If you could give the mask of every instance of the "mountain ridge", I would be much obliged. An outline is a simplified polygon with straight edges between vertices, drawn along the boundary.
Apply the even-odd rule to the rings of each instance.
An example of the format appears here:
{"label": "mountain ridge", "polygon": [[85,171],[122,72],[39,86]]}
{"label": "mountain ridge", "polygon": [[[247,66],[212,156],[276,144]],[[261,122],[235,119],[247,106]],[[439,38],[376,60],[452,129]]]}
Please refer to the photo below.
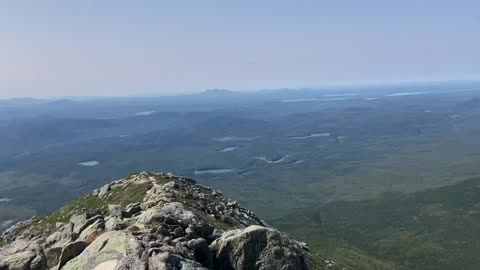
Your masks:
{"label": "mountain ridge", "polygon": [[[307,244],[291,239],[285,234],[268,226],[250,210],[243,208],[235,201],[225,198],[220,191],[198,184],[192,179],[161,173],[142,172],[112,182],[70,203],[49,215],[17,223],[2,233],[0,252],[0,269],[94,269],[98,270],[123,269],[262,269],[318,269],[311,262],[311,256]],[[326,261],[330,269],[336,269],[334,262]]]}

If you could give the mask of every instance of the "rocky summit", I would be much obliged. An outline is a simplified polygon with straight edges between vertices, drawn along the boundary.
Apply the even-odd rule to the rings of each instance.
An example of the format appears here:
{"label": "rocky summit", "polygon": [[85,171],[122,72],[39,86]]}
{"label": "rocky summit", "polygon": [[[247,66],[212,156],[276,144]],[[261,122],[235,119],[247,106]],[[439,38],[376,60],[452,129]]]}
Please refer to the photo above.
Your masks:
{"label": "rocky summit", "polygon": [[136,269],[155,270],[190,270],[219,269],[257,270],[278,269],[284,270],[310,269],[308,261],[309,255],[307,244],[291,239],[280,231],[268,227],[252,212],[239,206],[236,202],[225,198],[220,191],[196,184],[194,180],[162,173],[150,173],[143,172],[110,183],[44,217],[35,217],[30,220],[18,223],[3,232],[1,237],[0,262],[0,270],[56,269],[75,270],[85,269],[104,270]]}

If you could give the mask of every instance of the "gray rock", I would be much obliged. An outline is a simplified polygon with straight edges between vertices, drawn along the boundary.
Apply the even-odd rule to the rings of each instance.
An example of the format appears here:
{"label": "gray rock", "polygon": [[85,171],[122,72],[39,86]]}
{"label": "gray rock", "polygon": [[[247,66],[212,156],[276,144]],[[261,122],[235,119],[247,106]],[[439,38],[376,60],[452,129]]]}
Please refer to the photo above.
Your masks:
{"label": "gray rock", "polygon": [[188,241],[188,239],[184,237],[179,237],[172,240],[172,242],[173,245],[178,245],[180,243]]}
{"label": "gray rock", "polygon": [[108,204],[108,212],[110,216],[119,217],[121,217],[122,211],[123,210],[121,206],[118,204]]}
{"label": "gray rock", "polygon": [[84,241],[77,241],[70,243],[63,247],[60,257],[58,259],[58,269],[60,269],[69,261],[77,256],[82,253],[83,250],[87,247],[87,243]]}
{"label": "gray rock", "polygon": [[127,228],[127,224],[125,222],[118,218],[114,217],[108,217],[105,223],[105,228],[107,231],[120,230]]}
{"label": "gray rock", "polygon": [[29,266],[29,270],[42,270],[46,268],[47,266],[45,256],[44,258],[43,254],[39,254],[31,261]]}
{"label": "gray rock", "polygon": [[[121,260],[116,267],[115,270],[143,270],[147,269],[147,263],[146,261],[142,261],[140,257],[133,253],[129,253],[126,257]],[[103,268],[100,270],[104,270]]]}
{"label": "gray rock", "polygon": [[196,249],[200,248],[204,246],[209,246],[206,244],[206,240],[202,238],[196,238],[198,239],[193,239],[188,242],[188,248],[192,249]]}
{"label": "gray rock", "polygon": [[189,225],[185,231],[186,234],[189,239],[191,239],[195,237],[196,235],[195,231],[195,227],[191,225],[190,226]]}
{"label": "gray rock", "polygon": [[211,194],[211,195],[216,196],[220,196],[224,194],[218,190],[213,190]]}
{"label": "gray rock", "polygon": [[184,204],[177,202],[166,203],[162,208],[150,208],[140,214],[137,219],[138,222],[144,224],[150,224],[162,222],[167,219],[174,221],[178,221],[182,222],[186,224],[190,224],[195,222],[197,218],[193,212],[185,209]]}
{"label": "gray rock", "polygon": [[87,219],[88,215],[86,214],[83,215],[77,218],[75,218],[75,222],[77,222],[74,226],[73,234],[77,236],[78,237],[83,231],[98,220],[102,220],[105,218],[101,215],[96,215],[92,217],[88,218]]}
{"label": "gray rock", "polygon": [[162,185],[162,188],[165,189],[174,189],[178,188],[178,184],[174,181],[171,181],[167,183]]}
{"label": "gray rock", "polygon": [[238,206],[237,201],[229,201],[228,203],[227,201],[227,206],[231,207],[235,207]]}
{"label": "gray rock", "polygon": [[47,267],[50,269],[54,267],[58,264],[62,251],[63,248],[58,246],[53,247],[49,248],[48,248],[44,250],[44,254],[46,259]]}
{"label": "gray rock", "polygon": [[214,229],[212,233],[208,236],[211,241],[215,240],[223,235],[224,231],[220,229]]}
{"label": "gray rock", "polygon": [[140,203],[134,203],[136,204],[131,204],[126,207],[121,213],[121,217],[124,218],[129,218],[141,212],[142,210]]}
{"label": "gray rock", "polygon": [[32,223],[36,221],[36,217],[32,217],[31,219],[19,222],[14,225],[13,225],[7,229],[2,233],[0,238],[6,243],[11,243],[17,239],[24,239],[28,240],[31,234],[28,228]]}
{"label": "gray rock", "polygon": [[221,217],[221,221],[228,224],[234,224],[235,222],[230,216],[224,215],[222,216]]}
{"label": "gray rock", "polygon": [[149,265],[148,269],[151,270],[209,270],[203,267],[200,263],[190,260],[183,258],[183,257],[166,252],[160,253],[151,257],[149,261]]}
{"label": "gray rock", "polygon": [[163,215],[171,217],[179,221],[190,224],[195,222],[196,218],[195,214],[192,211],[186,210],[183,204],[179,202],[173,202],[165,204],[161,209],[161,212]]}
{"label": "gray rock", "polygon": [[49,246],[50,246],[60,241],[62,237],[61,238],[61,233],[60,231],[56,231],[54,232],[46,238],[46,245]]}
{"label": "gray rock", "polygon": [[205,239],[201,238],[197,238],[197,239],[190,240],[187,244],[188,248],[192,249],[194,253],[195,260],[200,263],[205,267],[211,269],[213,265],[212,256],[212,252],[211,252],[207,243]]}
{"label": "gray rock", "polygon": [[98,197],[102,197],[106,195],[107,195],[110,190],[111,184],[107,184],[100,188],[100,191],[98,193]]}
{"label": "gray rock", "polygon": [[47,247],[55,245],[60,247],[67,243],[71,241],[73,236],[73,223],[67,223],[69,224],[64,224],[58,227],[56,231],[46,238],[45,243]]}
{"label": "gray rock", "polygon": [[[118,266],[123,259],[127,257],[127,254],[135,253],[139,247],[139,244],[133,238],[122,231],[113,231],[104,233],[98,237],[79,255],[66,263],[62,270],[94,269],[96,267],[100,265],[105,267],[114,265],[112,268],[105,268],[108,269],[114,269],[114,267]],[[96,268],[100,270],[104,268]]]}
{"label": "gray rock", "polygon": [[250,226],[244,229],[228,231],[210,245],[210,248],[214,254],[214,264],[216,269],[231,269],[254,270],[285,269],[291,269],[308,270],[304,252],[299,242],[290,239],[285,235],[274,229],[258,226]]}
{"label": "gray rock", "polygon": [[202,223],[200,224],[196,224],[195,227],[195,232],[198,238],[199,237],[207,239],[211,239],[210,238],[209,236],[214,232],[215,228],[211,225],[207,223]]}
{"label": "gray rock", "polygon": [[79,231],[80,227],[83,226],[83,225],[87,219],[87,217],[85,213],[81,214],[78,214],[72,215],[70,219],[70,223],[72,223],[74,228],[74,231]]}
{"label": "gray rock", "polygon": [[163,245],[157,248],[152,248],[148,250],[148,254],[151,256],[162,253],[169,253],[177,255],[190,260],[194,260],[194,258],[193,254],[190,249],[189,250],[186,246],[187,242],[182,242],[182,245],[177,245],[173,246],[169,245]]}
{"label": "gray rock", "polygon": [[[31,263],[34,262],[33,268],[34,267],[41,267],[44,261],[42,252],[41,251],[41,247],[39,243],[35,241],[30,241],[18,239],[8,245],[0,250],[0,264],[4,269],[8,269],[15,270],[15,269],[22,270],[24,269],[27,270],[31,269]],[[34,268],[39,269],[41,268]]]}
{"label": "gray rock", "polygon": [[77,240],[84,241],[90,241],[88,240],[96,237],[96,236],[102,232],[105,228],[105,223],[103,219],[97,219],[97,220],[83,230],[82,231],[78,237]]}
{"label": "gray rock", "polygon": [[184,229],[181,227],[176,228],[173,232],[174,236],[179,237],[183,236],[184,234]]}
{"label": "gray rock", "polygon": [[169,235],[169,231],[167,227],[163,225],[162,224],[159,228],[158,226],[158,231],[157,229],[158,233],[159,233],[165,236],[168,235]]}
{"label": "gray rock", "polygon": [[148,244],[148,247],[151,248],[159,247],[161,246],[161,242],[154,241],[150,241]]}
{"label": "gray rock", "polygon": [[137,222],[143,224],[151,224],[156,223],[163,222],[164,218],[165,218],[162,211],[158,208],[150,208],[140,214],[137,219]]}

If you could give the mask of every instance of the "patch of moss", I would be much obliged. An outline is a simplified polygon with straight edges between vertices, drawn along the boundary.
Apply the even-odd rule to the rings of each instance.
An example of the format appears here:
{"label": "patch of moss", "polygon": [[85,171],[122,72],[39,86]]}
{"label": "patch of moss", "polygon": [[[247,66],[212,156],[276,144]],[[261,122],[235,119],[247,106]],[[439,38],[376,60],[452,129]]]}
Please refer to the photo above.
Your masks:
{"label": "patch of moss", "polygon": [[[112,190],[110,193],[110,195],[102,198],[101,199],[104,200],[104,205],[106,208],[106,204],[120,204],[121,206],[125,206],[131,203],[142,202],[146,192],[153,187],[152,183],[148,182],[149,183],[135,184],[127,184],[126,186]],[[96,198],[100,199],[96,195]]]}
{"label": "patch of moss", "polygon": [[225,231],[234,229],[238,229],[239,228],[232,224],[228,224],[208,215],[208,214],[201,212],[197,212],[196,214],[203,220],[207,223],[218,229],[224,230]]}
{"label": "patch of moss", "polygon": [[71,202],[65,206],[50,214],[40,219],[37,224],[42,233],[47,233],[53,230],[57,222],[61,222],[63,223],[68,222],[72,215],[89,210],[94,210],[99,209],[102,211],[106,211],[109,204],[118,204],[123,207],[131,203],[142,202],[146,192],[153,186],[150,182],[138,184],[132,183],[116,188],[110,191],[108,195],[101,198],[92,194],[88,194],[78,199]]}
{"label": "patch of moss", "polygon": [[[313,253],[308,255],[307,259],[312,270],[334,270],[347,269],[370,270],[395,270],[399,269],[398,265],[390,262],[380,260],[362,253],[361,251],[351,248],[337,248],[333,253],[331,252],[325,254]],[[328,266],[326,260],[336,262],[332,266]]]}

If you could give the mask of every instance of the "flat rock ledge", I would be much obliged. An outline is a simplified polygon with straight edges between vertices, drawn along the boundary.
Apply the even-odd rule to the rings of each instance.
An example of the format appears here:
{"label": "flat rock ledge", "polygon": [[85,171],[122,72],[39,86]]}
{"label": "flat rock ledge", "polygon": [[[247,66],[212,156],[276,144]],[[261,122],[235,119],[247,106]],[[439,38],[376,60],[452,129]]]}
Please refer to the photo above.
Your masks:
{"label": "flat rock ledge", "polygon": [[0,270],[33,270],[54,269],[77,270],[125,270],[129,269],[150,270],[204,270],[208,269],[245,270],[296,270],[310,270],[307,259],[309,253],[306,244],[292,239],[275,229],[267,227],[254,213],[239,206],[237,202],[225,198],[221,192],[195,183],[194,180],[163,173],[152,173],[142,172],[110,183],[44,217],[37,217],[14,225],[2,233],[0,252]]}

